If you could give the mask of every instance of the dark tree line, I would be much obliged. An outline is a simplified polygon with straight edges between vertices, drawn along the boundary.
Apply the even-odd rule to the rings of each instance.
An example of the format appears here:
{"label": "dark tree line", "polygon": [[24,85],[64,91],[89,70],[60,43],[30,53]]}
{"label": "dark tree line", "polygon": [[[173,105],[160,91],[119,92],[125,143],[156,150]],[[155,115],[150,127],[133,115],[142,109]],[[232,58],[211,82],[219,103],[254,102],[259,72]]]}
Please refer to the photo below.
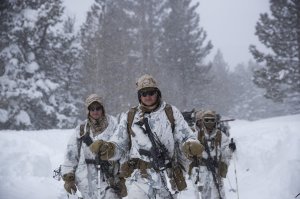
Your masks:
{"label": "dark tree line", "polygon": [[65,127],[63,128],[73,127],[78,121],[78,95],[79,89],[76,84],[80,79],[79,74],[80,69],[78,64],[79,56],[79,48],[75,44],[76,38],[71,33],[72,22],[65,22],[63,30],[58,31],[56,25],[60,23],[63,12],[62,2],[59,0],[45,0],[35,1],[31,0],[21,1],[13,1],[3,0],[0,5],[0,24],[1,33],[0,36],[0,66],[1,70],[0,81],[0,107],[1,129],[19,129],[28,128],[35,129]]}
{"label": "dark tree line", "polygon": [[[299,22],[299,2],[295,0],[271,1],[272,18],[267,14],[262,14],[256,28],[256,34],[264,45],[271,50],[268,54],[259,50],[254,46],[249,47],[259,64],[251,62],[237,66],[232,72],[219,50],[211,62],[207,63],[207,56],[213,47],[202,27],[197,9],[200,5],[189,0],[96,0],[88,12],[86,19],[79,32],[74,31],[74,19],[70,18],[63,20],[63,8],[61,0],[19,0],[15,1],[3,0],[0,4],[0,129],[9,129],[73,128],[85,117],[84,100],[88,94],[97,93],[103,97],[107,112],[116,115],[137,104],[137,96],[135,88],[136,79],[146,72],[157,78],[164,99],[183,110],[200,109],[213,109],[222,114],[244,119],[256,119],[290,113],[289,107],[293,107],[293,112],[299,112],[299,55]],[[274,103],[269,99],[282,103]],[[254,73],[254,84],[252,81]]]}
{"label": "dark tree line", "polygon": [[[88,17],[81,30],[83,47],[84,66],[88,72],[85,74],[86,84],[90,86],[88,92],[96,91],[104,97],[111,112],[116,113],[123,111],[136,104],[137,100],[135,89],[135,81],[141,74],[146,73],[152,74],[158,81],[163,92],[163,97],[183,109],[189,105],[191,107],[197,104],[197,88],[192,85],[203,84],[205,77],[203,74],[210,69],[204,62],[204,58],[208,55],[212,47],[211,43],[206,38],[206,33],[200,26],[199,16],[196,10],[200,4],[191,5],[191,0],[174,0],[170,1],[166,0],[146,0],[134,1],[130,0],[118,1],[105,1],[97,0],[88,14]],[[190,99],[194,100],[190,105]]]}

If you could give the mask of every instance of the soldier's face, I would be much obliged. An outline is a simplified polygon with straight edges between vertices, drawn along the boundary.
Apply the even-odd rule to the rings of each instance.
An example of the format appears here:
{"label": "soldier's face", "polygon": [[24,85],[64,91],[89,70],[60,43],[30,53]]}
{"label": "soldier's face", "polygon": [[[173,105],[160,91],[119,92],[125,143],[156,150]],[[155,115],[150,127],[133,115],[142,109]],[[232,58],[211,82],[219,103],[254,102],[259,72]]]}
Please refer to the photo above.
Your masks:
{"label": "soldier's face", "polygon": [[149,106],[151,106],[155,104],[157,100],[158,96],[157,91],[153,90],[152,91],[150,90],[151,91],[146,91],[141,94],[141,101],[144,105]]}
{"label": "soldier's face", "polygon": [[214,129],[216,125],[216,121],[214,117],[204,117],[204,124],[208,131],[209,130],[210,131]]}
{"label": "soldier's face", "polygon": [[89,112],[90,116],[94,119],[99,119],[101,118],[103,114],[103,110],[102,106],[98,103],[92,103],[89,108]]}

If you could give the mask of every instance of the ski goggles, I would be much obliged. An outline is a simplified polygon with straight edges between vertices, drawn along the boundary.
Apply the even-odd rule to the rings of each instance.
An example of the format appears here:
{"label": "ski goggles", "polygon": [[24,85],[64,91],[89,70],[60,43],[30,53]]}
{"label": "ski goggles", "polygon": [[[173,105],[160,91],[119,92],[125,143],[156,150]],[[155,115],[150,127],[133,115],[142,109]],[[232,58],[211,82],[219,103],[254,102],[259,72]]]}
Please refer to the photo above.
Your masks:
{"label": "ski goggles", "polygon": [[205,123],[215,123],[216,121],[217,120],[213,117],[207,117],[203,119]]}
{"label": "ski goggles", "polygon": [[152,96],[158,93],[157,92],[156,90],[148,90],[146,91],[140,91],[140,95],[144,97],[148,96]]}
{"label": "ski goggles", "polygon": [[97,112],[102,110],[102,109],[101,105],[100,107],[93,107],[89,108],[89,111],[94,112],[96,112],[97,110]]}

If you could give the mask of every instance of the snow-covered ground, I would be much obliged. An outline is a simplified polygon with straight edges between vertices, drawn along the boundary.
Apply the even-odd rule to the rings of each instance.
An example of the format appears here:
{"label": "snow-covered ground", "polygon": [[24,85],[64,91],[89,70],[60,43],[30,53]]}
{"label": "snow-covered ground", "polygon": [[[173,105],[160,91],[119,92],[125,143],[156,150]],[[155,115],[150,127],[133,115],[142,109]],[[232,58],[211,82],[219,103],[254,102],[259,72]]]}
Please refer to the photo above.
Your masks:
{"label": "snow-covered ground", "polygon": [[[239,198],[242,199],[293,199],[300,191],[300,115],[289,116],[266,119],[252,122],[246,121],[237,121],[231,122],[231,135],[236,140],[237,146],[237,151],[229,168],[228,178],[225,181],[227,199],[233,199],[238,198],[237,193],[229,190],[237,190],[236,181],[235,168],[236,168]],[[0,131],[0,199],[61,199],[68,198],[63,188],[63,182],[52,178],[53,172],[62,162],[65,147],[72,130],[45,130],[41,131]],[[180,198],[194,198],[193,190],[190,182],[189,189],[180,194]]]}

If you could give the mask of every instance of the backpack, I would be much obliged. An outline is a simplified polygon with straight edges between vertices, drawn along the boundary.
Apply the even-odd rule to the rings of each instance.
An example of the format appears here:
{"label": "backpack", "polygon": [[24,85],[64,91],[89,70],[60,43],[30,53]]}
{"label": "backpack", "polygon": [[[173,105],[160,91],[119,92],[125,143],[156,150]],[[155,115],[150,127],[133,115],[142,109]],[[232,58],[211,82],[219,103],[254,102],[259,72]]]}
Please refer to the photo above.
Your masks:
{"label": "backpack", "polygon": [[[134,133],[131,128],[134,118],[135,115],[138,109],[137,106],[132,108],[131,108],[128,113],[127,122],[127,129],[129,136],[129,147],[130,149],[132,145],[131,136],[132,135],[134,135]],[[172,133],[174,133],[175,125],[175,121],[173,113],[172,106],[168,104],[167,103],[164,109],[164,110],[170,123],[171,123]]]}
{"label": "backpack", "polygon": [[[221,115],[218,112],[216,115],[216,128],[226,135],[229,136],[230,136],[230,127],[228,123],[228,122],[236,120],[234,119],[222,119]],[[192,111],[185,111],[181,112],[185,120],[188,124],[190,128],[194,131],[195,131],[194,126],[196,121],[195,114],[195,109],[190,110]]]}

